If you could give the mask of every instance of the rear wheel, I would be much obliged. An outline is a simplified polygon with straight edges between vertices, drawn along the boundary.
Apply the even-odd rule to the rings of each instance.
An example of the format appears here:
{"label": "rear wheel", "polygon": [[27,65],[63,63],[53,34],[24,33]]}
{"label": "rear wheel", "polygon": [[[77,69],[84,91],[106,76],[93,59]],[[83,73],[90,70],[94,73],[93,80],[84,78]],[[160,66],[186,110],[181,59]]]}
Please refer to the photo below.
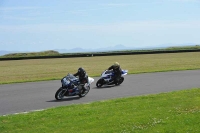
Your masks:
{"label": "rear wheel", "polygon": [[61,87],[60,87],[55,94],[55,99],[58,100],[62,100],[65,95],[66,91],[67,90],[65,90]]}
{"label": "rear wheel", "polygon": [[98,88],[102,87],[103,83],[103,79],[99,79],[96,84],[96,85]]}

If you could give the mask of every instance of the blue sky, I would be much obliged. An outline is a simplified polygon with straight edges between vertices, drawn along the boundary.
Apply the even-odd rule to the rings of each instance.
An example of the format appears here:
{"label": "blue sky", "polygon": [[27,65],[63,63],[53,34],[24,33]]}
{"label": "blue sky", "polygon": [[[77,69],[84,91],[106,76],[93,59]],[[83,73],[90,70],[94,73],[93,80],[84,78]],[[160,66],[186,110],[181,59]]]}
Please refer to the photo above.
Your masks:
{"label": "blue sky", "polygon": [[106,0],[34,0],[30,1],[24,0],[0,0],[0,50],[19,51],[38,51],[58,49],[70,49],[74,48],[95,49],[105,47],[110,47],[121,44],[127,47],[132,47],[136,48],[145,47],[164,46],[168,44],[179,45],[179,44],[190,43],[200,44],[200,0],[122,0],[114,0],[110,1]]}

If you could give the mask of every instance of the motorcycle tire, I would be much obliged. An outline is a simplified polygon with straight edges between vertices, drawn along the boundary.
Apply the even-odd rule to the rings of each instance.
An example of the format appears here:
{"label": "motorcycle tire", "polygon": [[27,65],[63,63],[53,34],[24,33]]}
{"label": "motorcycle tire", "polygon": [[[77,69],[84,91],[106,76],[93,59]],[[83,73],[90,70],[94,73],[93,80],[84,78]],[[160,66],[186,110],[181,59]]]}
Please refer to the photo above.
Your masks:
{"label": "motorcycle tire", "polygon": [[62,90],[64,89],[61,87],[60,87],[55,94],[55,99],[58,100],[62,100],[65,95],[66,90]]}
{"label": "motorcycle tire", "polygon": [[97,87],[99,88],[103,86],[103,79],[99,79],[96,84]]}

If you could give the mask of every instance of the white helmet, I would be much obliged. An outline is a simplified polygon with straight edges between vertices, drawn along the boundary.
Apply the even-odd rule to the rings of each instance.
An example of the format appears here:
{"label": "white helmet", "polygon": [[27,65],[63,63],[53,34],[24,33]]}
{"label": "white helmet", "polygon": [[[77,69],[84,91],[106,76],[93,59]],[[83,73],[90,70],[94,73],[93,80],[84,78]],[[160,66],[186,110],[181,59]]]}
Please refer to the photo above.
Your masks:
{"label": "white helmet", "polygon": [[112,65],[115,67],[119,67],[119,63],[117,62],[116,62]]}

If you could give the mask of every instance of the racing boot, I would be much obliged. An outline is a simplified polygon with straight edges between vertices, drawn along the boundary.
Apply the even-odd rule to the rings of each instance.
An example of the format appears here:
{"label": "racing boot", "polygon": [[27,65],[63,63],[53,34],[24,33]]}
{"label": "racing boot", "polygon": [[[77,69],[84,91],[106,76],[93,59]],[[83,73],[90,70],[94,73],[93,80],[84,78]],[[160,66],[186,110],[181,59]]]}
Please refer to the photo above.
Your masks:
{"label": "racing boot", "polygon": [[82,88],[82,85],[79,85],[78,88],[78,94],[81,94],[82,90],[83,86]]}

